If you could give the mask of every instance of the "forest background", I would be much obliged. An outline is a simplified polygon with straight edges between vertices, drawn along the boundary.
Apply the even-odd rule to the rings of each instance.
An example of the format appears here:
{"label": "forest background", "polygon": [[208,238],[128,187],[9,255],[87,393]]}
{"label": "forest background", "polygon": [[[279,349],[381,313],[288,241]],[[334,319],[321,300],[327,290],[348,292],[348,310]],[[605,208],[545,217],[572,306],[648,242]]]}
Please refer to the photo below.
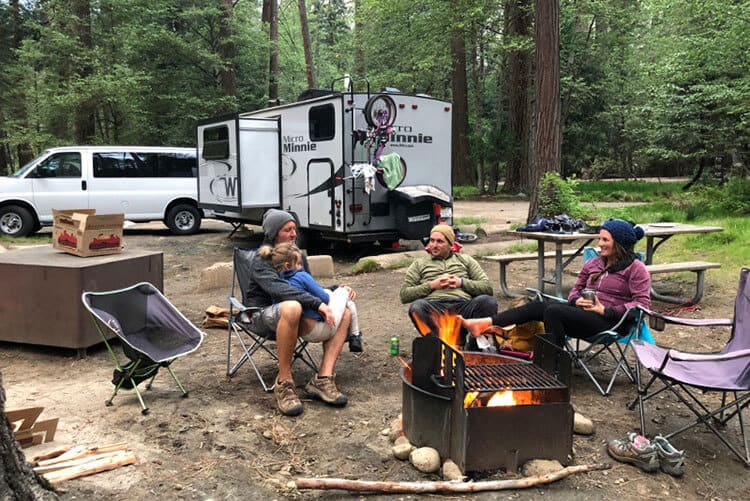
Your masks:
{"label": "forest background", "polygon": [[722,177],[747,177],[750,151],[750,1],[737,0],[393,0],[0,0],[0,174],[11,173],[46,147],[74,144],[194,145],[195,121],[220,114],[258,109],[277,102],[292,102],[307,87],[328,88],[345,73],[368,79],[371,89],[396,88],[409,93],[423,93],[453,102],[453,180],[456,185],[472,185],[494,194],[502,180],[506,193],[530,192],[535,134],[536,18],[541,6],[552,10],[559,40],[559,124],[561,139],[558,172],[585,178],[689,175],[706,166]]}

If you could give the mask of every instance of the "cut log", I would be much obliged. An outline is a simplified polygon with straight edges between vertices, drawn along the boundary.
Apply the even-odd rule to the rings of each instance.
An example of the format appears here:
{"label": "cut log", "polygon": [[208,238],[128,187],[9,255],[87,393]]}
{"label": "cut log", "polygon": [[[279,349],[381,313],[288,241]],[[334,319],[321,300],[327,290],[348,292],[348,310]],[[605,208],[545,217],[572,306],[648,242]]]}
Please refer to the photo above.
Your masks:
{"label": "cut log", "polygon": [[128,465],[135,464],[137,460],[133,452],[129,451],[118,451],[111,456],[93,460],[78,466],[74,466],[60,470],[47,473],[42,476],[53,484],[64,481],[82,477]]}
{"label": "cut log", "polygon": [[69,449],[58,455],[36,460],[32,460],[32,464],[36,466],[47,466],[59,463],[104,453],[127,450],[128,447],[126,441],[103,446],[76,446]]}
{"label": "cut log", "polygon": [[519,489],[540,485],[548,484],[575,474],[610,469],[612,464],[591,464],[567,467],[555,472],[546,475],[496,481],[466,482],[433,481],[427,482],[394,482],[366,481],[330,478],[300,478],[295,481],[296,489],[316,489],[323,490],[334,489],[361,492],[418,493],[440,493],[444,492],[459,493]]}
{"label": "cut log", "polygon": [[56,462],[52,464],[38,466],[34,467],[34,471],[40,474],[80,465],[101,459],[111,457],[119,454],[123,451],[113,451],[109,452],[106,452],[94,455],[89,455],[66,461]]}

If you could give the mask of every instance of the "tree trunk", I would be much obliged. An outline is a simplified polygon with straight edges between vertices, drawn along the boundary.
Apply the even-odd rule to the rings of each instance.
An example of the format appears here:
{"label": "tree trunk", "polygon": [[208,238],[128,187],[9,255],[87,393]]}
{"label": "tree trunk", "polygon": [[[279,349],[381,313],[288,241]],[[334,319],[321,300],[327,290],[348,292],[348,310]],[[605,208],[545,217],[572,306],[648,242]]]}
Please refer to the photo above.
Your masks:
{"label": "tree trunk", "polygon": [[356,73],[355,76],[360,78],[366,76],[366,65],[363,47],[362,36],[364,25],[360,9],[361,0],[354,0],[354,11],[355,9],[354,17],[355,21],[354,30],[355,50],[354,57],[355,58],[354,65]]}
{"label": "tree trunk", "polygon": [[298,4],[302,39],[304,55],[305,59],[308,88],[315,88],[315,83],[314,70],[309,27],[305,0],[298,0]]}
{"label": "tree trunk", "polygon": [[468,114],[468,101],[467,88],[465,31],[461,22],[461,12],[460,3],[453,5],[454,14],[451,35],[452,71],[452,93],[453,97],[452,116],[452,184],[457,185],[464,185],[473,183],[469,167]]}
{"label": "tree trunk", "polygon": [[[91,27],[90,8],[89,0],[72,0],[71,6],[74,17],[72,24],[75,35],[84,56],[79,58],[81,62],[75,70],[81,80],[85,80],[93,75],[93,69],[87,61],[88,55],[93,53],[93,43]],[[90,95],[84,95],[76,108],[75,117],[75,127],[76,143],[81,144],[93,144],[95,140],[96,103]]]}
{"label": "tree trunk", "polygon": [[[221,64],[218,77],[224,96],[236,97],[236,48],[233,38],[232,20],[233,18],[233,0],[221,0],[221,16],[218,37],[218,51],[221,58]],[[226,111],[235,111],[233,110],[223,110]]]}
{"label": "tree trunk", "polygon": [[484,66],[483,61],[483,55],[481,26],[476,25],[472,31],[471,40],[472,44],[471,77],[473,89],[473,110],[475,129],[474,137],[476,137],[475,144],[477,148],[475,152],[476,160],[476,184],[480,193],[485,193],[485,150],[482,137],[484,132],[483,121],[482,92],[482,83],[483,79],[482,70]]}
{"label": "tree trunk", "polygon": [[559,70],[559,0],[535,0],[536,23],[535,28],[536,56],[536,106],[535,117],[536,129],[534,143],[534,161],[531,198],[527,220],[529,223],[539,213],[539,185],[546,172],[560,172],[561,146],[560,115],[561,116]]}
{"label": "tree trunk", "polygon": [[3,386],[2,373],[0,371],[0,499],[5,500],[54,500],[58,498],[48,483],[34,472],[31,466],[26,461],[23,453],[13,436],[8,419],[5,414],[5,391]]}
{"label": "tree trunk", "polygon": [[279,76],[278,43],[278,0],[270,0],[268,9],[270,22],[269,35],[270,44],[269,59],[269,83],[268,98],[269,104],[279,104],[278,85]]}
{"label": "tree trunk", "polygon": [[[521,192],[528,194],[531,190],[531,175],[529,161],[529,140],[531,115],[530,84],[531,56],[527,50],[511,50],[509,56],[508,72],[509,76],[509,130],[511,138],[511,145],[508,157],[506,175],[503,192],[513,194]],[[507,2],[508,36],[516,38],[524,38],[529,36],[532,18],[530,0],[512,0]]]}

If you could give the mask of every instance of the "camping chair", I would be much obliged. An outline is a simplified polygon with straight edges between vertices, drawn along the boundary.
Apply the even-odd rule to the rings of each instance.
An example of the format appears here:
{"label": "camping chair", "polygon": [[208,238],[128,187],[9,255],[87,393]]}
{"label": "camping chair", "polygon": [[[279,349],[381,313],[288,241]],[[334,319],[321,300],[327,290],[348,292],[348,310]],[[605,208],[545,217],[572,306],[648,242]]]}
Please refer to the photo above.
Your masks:
{"label": "camping chair", "polygon": [[[142,282],[126,288],[104,292],[83,292],[82,297],[83,306],[87,309],[115,364],[113,378],[114,392],[105,405],[110,406],[119,389],[134,389],[143,413],[149,413],[137,385],[149,378],[146,389],[150,389],[160,367],[166,368],[185,398],[188,394],[169,365],[176,359],[194,351],[202,344],[204,334],[170,303],[153,284]],[[113,333],[122,341],[123,351],[129,362],[121,365],[108,339],[107,332]]]}
{"label": "camping chair", "polygon": [[[240,300],[234,296],[238,288],[242,298],[246,297],[246,288],[250,281],[251,273],[251,264],[256,255],[256,249],[246,249],[235,247],[233,253],[233,274],[229,306],[227,362],[227,376],[232,377],[246,361],[250,363],[265,392],[273,391],[274,383],[268,384],[261,373],[254,357],[259,351],[267,353],[274,362],[278,362],[278,357],[273,346],[276,337],[267,337],[253,331],[252,314],[260,308],[245,307]],[[302,361],[317,374],[318,370],[317,364],[307,348],[308,342],[299,337],[293,355],[292,364],[298,359]],[[232,349],[235,344],[239,345],[240,354],[236,362],[232,363]]]}
{"label": "camping chair", "polygon": [[[664,436],[668,439],[702,423],[722,441],[746,466],[750,466],[750,449],[744,427],[743,412],[750,404],[750,279],[750,269],[741,269],[739,286],[734,308],[734,319],[687,319],[662,315],[648,311],[644,312],[657,323],[666,323],[690,326],[732,326],[731,336],[726,345],[718,353],[689,353],[658,346],[635,342],[633,347],[639,363],[651,373],[652,377],[644,387],[640,383],[640,369],[636,365],[636,373],[638,381],[638,397],[628,406],[632,410],[638,403],[642,435],[646,433],[645,425],[644,402],[666,390],[670,390],[696,417],[694,421]],[[721,430],[736,416],[741,438],[744,447],[744,455]],[[698,392],[721,392],[721,404],[712,410],[709,401],[699,399]],[[656,389],[651,388],[657,380],[664,384]]]}
{"label": "camping chair", "polygon": [[[644,318],[643,311],[637,308],[631,308],[626,311],[614,326],[588,339],[573,338],[567,337],[565,343],[565,349],[570,353],[574,366],[581,368],[597,389],[603,396],[607,396],[611,391],[616,378],[620,371],[624,372],[630,381],[635,383],[637,379],[634,371],[627,359],[627,355],[634,340],[642,340],[648,343],[654,342]],[[592,369],[594,360],[601,362],[603,358],[614,362],[614,368],[611,375],[597,376]],[[537,300],[550,300],[562,302],[568,302],[556,296],[547,295],[535,289],[527,289],[533,298]],[[624,325],[629,326],[625,332],[620,328]]]}

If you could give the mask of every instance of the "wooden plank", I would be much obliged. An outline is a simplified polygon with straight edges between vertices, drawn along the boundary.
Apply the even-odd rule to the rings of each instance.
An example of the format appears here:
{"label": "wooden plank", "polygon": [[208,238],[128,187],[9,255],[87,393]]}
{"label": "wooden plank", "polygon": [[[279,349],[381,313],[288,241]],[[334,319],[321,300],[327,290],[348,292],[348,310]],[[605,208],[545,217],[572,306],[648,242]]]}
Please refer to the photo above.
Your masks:
{"label": "wooden plank", "polygon": [[130,451],[118,451],[114,455],[100,459],[96,459],[87,463],[44,474],[43,476],[52,483],[56,483],[97,473],[114,469],[118,467],[137,463],[136,456]]}
{"label": "wooden plank", "polygon": [[646,267],[651,274],[681,272],[686,272],[688,271],[693,272],[710,269],[720,268],[722,264],[718,263],[696,261],[691,262],[682,262],[646,265]]}
{"label": "wooden plank", "polygon": [[[515,253],[513,254],[506,254],[486,256],[482,258],[490,261],[504,263],[508,263],[516,261],[530,260],[534,260],[538,258],[538,253]],[[562,257],[569,257],[575,254],[577,250],[569,249],[562,252]],[[555,257],[555,252],[546,251],[545,254],[545,259]]]}
{"label": "wooden plank", "polygon": [[101,459],[119,455],[122,451],[111,451],[88,456],[80,457],[76,459],[73,459],[43,466],[38,466],[33,468],[36,473],[45,473],[84,464]]}
{"label": "wooden plank", "polygon": [[120,442],[103,446],[76,446],[55,457],[37,460],[35,464],[38,466],[47,466],[80,458],[110,452],[127,450],[127,442]]}

